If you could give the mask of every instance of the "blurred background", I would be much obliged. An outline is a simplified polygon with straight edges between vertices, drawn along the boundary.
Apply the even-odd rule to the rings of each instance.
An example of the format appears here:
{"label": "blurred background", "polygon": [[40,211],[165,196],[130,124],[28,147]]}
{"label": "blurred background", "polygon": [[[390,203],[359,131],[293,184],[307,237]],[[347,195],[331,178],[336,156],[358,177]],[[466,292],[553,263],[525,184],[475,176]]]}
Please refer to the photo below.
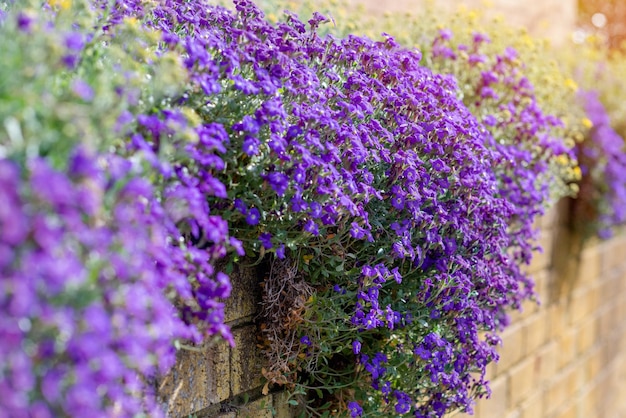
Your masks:
{"label": "blurred background", "polygon": [[612,49],[618,48],[623,49],[626,38],[626,2],[623,0],[578,0],[578,27],[574,33],[574,42],[579,41],[590,35],[596,35]]}
{"label": "blurred background", "polygon": [[[465,5],[468,9],[479,9],[493,16],[501,15],[513,25],[523,25],[534,35],[550,39],[556,45],[562,45],[569,40],[580,44],[591,36],[597,37],[613,49],[620,48],[626,39],[626,1],[622,0],[536,0],[532,1],[504,0],[441,0],[436,2],[438,7],[451,10]],[[353,5],[362,5],[372,14],[388,12],[411,12],[418,11],[430,0],[347,0],[346,3]]]}

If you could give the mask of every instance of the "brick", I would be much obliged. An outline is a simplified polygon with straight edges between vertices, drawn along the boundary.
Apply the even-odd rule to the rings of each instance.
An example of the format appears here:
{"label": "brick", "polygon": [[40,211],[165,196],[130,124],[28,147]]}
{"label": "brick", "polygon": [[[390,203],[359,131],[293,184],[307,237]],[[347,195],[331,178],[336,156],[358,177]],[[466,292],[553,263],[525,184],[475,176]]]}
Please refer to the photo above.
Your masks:
{"label": "brick", "polygon": [[624,247],[621,242],[614,240],[609,241],[609,246],[607,250],[606,248],[604,253],[605,259],[605,265],[608,270],[613,270],[621,265],[624,259],[624,254],[626,254]]}
{"label": "brick", "polygon": [[614,283],[610,279],[606,279],[599,283],[599,299],[605,302],[609,301],[613,301],[619,293],[616,292]]}
{"label": "brick", "polygon": [[570,323],[573,325],[578,325],[589,313],[592,309],[591,304],[594,302],[590,299],[590,295],[588,291],[586,292],[580,291],[575,294],[572,299],[569,306],[570,310]]}
{"label": "brick", "polygon": [[260,398],[254,401],[244,405],[238,408],[237,414],[237,418],[273,418],[273,406],[272,395],[268,395]]}
{"label": "brick", "polygon": [[232,322],[243,318],[250,317],[256,314],[258,310],[258,303],[261,299],[261,288],[259,284],[260,280],[258,269],[251,267],[244,267],[235,263],[234,269],[230,276],[232,288],[230,297],[225,300],[225,322]]}
{"label": "brick", "polygon": [[517,409],[516,409],[512,411],[508,412],[504,418],[520,418],[521,416],[521,411]]}
{"label": "brick", "polygon": [[567,390],[568,395],[568,399],[575,399],[582,390],[582,388],[585,382],[584,379],[584,370],[580,360],[577,365],[576,363],[568,372],[565,378],[565,382]]}
{"label": "brick", "polygon": [[584,364],[585,377],[587,381],[591,381],[597,377],[600,372],[602,368],[602,363],[601,352],[599,348],[595,348],[589,352],[585,359]]}
{"label": "brick", "polygon": [[553,337],[559,337],[567,331],[569,327],[569,312],[567,306],[564,302],[560,302],[553,305],[548,308],[549,313],[550,335]]}
{"label": "brick", "polygon": [[561,374],[561,375],[553,379],[544,393],[543,403],[544,407],[544,411],[542,416],[549,416],[555,412],[568,401],[568,390],[567,383],[565,379],[565,374]]}
{"label": "brick", "polygon": [[547,382],[551,380],[555,374],[558,368],[558,345],[552,341],[545,347],[538,351],[534,359],[535,367],[539,382]]}
{"label": "brick", "polygon": [[531,300],[527,300],[522,303],[521,309],[511,311],[510,314],[511,323],[515,324],[521,322],[527,318],[531,316],[539,309],[539,305],[537,301]]}
{"label": "brick", "polygon": [[551,263],[552,252],[554,234],[550,231],[541,231],[540,237],[538,241],[538,245],[542,248],[542,251],[537,251],[533,252],[533,257],[530,264],[526,269],[527,272],[531,274],[539,272],[548,268]]}
{"label": "brick", "polygon": [[540,227],[545,230],[549,229],[553,229],[560,225],[562,218],[562,213],[568,208],[564,208],[557,204],[551,208],[547,210],[545,214],[540,218]]}
{"label": "brick", "polygon": [[604,342],[614,331],[612,327],[613,323],[612,314],[613,314],[611,305],[597,312],[597,324],[596,322],[597,339],[600,343]]}
{"label": "brick", "polygon": [[564,368],[573,361],[576,355],[576,334],[574,330],[568,330],[560,336],[557,341],[558,347],[558,353],[557,360],[558,368],[560,369]]}
{"label": "brick", "polygon": [[585,248],[582,253],[580,262],[576,277],[577,281],[583,285],[596,281],[600,277],[601,267],[601,258],[598,246],[594,246]]}
{"label": "brick", "polygon": [[219,341],[209,348],[201,352],[182,350],[178,352],[176,366],[158,382],[158,398],[167,411],[168,417],[185,417],[210,405],[221,402],[230,396],[229,379],[229,358],[228,345],[223,341]]}
{"label": "brick", "polygon": [[518,362],[525,353],[524,342],[524,335],[522,327],[519,325],[513,325],[502,333],[502,346],[499,351],[500,357],[497,367],[499,373],[500,370],[507,369]]}
{"label": "brick", "polygon": [[589,351],[596,341],[596,328],[597,330],[596,322],[597,322],[595,318],[590,318],[583,323],[578,329],[576,333],[576,339],[577,351],[579,356],[588,351]]}
{"label": "brick", "polygon": [[541,310],[530,317],[526,320],[523,326],[524,334],[525,332],[526,349],[528,353],[532,353],[542,346],[547,342],[549,329],[549,319],[548,312],[544,310]]}
{"label": "brick", "polygon": [[577,413],[575,406],[571,405],[570,405],[563,408],[554,415],[555,418],[577,418],[576,411]]}
{"label": "brick", "polygon": [[543,408],[543,403],[542,392],[538,391],[534,393],[528,399],[523,402],[520,408],[521,412],[520,418],[537,418],[541,417],[542,412]]}
{"label": "brick", "polygon": [[598,386],[593,381],[589,389],[590,390],[585,391],[580,398],[577,404],[581,417],[599,417],[598,413],[600,408],[599,403],[599,391]]}
{"label": "brick", "polygon": [[479,408],[480,418],[500,418],[504,417],[507,411],[508,403],[508,381],[506,376],[501,376],[490,383],[491,391],[492,389],[491,397],[487,399],[483,399],[479,401]]}
{"label": "brick", "polygon": [[509,372],[509,397],[511,405],[516,406],[526,399],[536,384],[536,370],[534,358],[526,358],[517,365],[511,368]]}
{"label": "brick", "polygon": [[262,385],[262,377],[261,370],[264,363],[264,359],[256,344],[256,327],[252,325],[241,327],[233,330],[233,335],[235,342],[235,347],[231,349],[230,389],[233,394],[238,394],[258,387]]}
{"label": "brick", "polygon": [[528,300],[523,302],[521,310],[515,310],[510,313],[511,323],[515,324],[531,316],[545,307],[549,305],[550,296],[550,292],[549,288],[550,284],[550,278],[547,270],[543,270],[536,273],[533,273],[532,276],[535,282],[535,291],[537,294],[538,301],[532,300]]}

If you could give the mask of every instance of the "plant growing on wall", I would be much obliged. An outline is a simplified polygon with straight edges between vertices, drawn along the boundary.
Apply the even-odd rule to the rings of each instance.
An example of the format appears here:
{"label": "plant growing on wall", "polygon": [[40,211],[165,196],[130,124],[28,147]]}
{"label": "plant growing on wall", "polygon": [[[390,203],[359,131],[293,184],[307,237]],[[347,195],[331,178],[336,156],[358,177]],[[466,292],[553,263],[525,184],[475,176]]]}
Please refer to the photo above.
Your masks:
{"label": "plant growing on wall", "polygon": [[572,222],[585,238],[596,234],[604,240],[612,235],[614,227],[623,224],[626,220],[626,184],[624,175],[626,171],[626,154],[624,150],[624,139],[611,127],[611,121],[604,106],[600,101],[598,91],[587,91],[580,94],[588,116],[591,127],[584,141],[577,146],[580,164],[583,173],[579,197],[571,202],[572,208]]}
{"label": "plant growing on wall", "polygon": [[263,371],[268,383],[286,386],[307,415],[440,417],[455,409],[470,411],[474,398],[488,392],[484,368],[497,357],[498,332],[507,324],[507,311],[533,296],[533,282],[521,269],[531,258],[534,220],[554,199],[567,194],[577,171],[561,112],[549,117],[540,105],[551,101],[536,91],[516,50],[490,47],[489,38],[478,32],[457,43],[449,31],[436,29],[423,51],[403,47],[390,35],[376,41],[354,35],[324,36],[328,19],[316,12],[306,24],[289,12],[282,21],[270,23],[250,0],[236,0],[234,12],[202,1],[120,2],[50,1],[43,8],[12,5],[3,15],[0,71],[11,79],[0,85],[0,192],[7,209],[1,212],[0,267],[3,279],[2,353],[13,361],[0,366],[3,408],[12,413],[48,416],[160,414],[150,399],[148,379],[172,366],[177,347],[212,336],[233,340],[224,322],[223,301],[230,293],[230,279],[215,264],[256,263],[265,266],[262,334],[269,362]]}
{"label": "plant growing on wall", "polygon": [[[517,266],[531,257],[522,226],[531,222],[507,201],[514,196],[518,205],[532,203],[531,215],[539,214],[542,196],[547,196],[535,168],[506,164],[507,153],[456,97],[459,91],[454,78],[437,75],[420,66],[420,53],[399,47],[391,37],[379,42],[353,36],[342,39],[318,36],[316,29],[325,19],[317,14],[309,21],[310,30],[293,15],[274,26],[264,20],[259,10],[249,2],[236,2],[236,14],[220,8],[198,9],[195,5],[175,13],[155,13],[171,44],[184,47],[192,84],[184,103],[195,109],[206,125],[208,142],[221,161],[211,167],[210,175],[226,186],[227,198],[209,199],[212,209],[227,218],[233,235],[242,241],[249,254],[273,254],[272,269],[265,283],[266,333],[270,363],[264,374],[268,379],[307,394],[311,414],[338,408],[346,413],[442,415],[453,408],[471,409],[472,396],[484,389],[484,366],[494,358],[495,334],[481,340],[479,330],[497,332],[506,322],[505,310],[532,295],[532,283]],[[518,171],[507,175],[528,177],[530,186],[509,192],[509,182],[496,180],[492,167]]]}

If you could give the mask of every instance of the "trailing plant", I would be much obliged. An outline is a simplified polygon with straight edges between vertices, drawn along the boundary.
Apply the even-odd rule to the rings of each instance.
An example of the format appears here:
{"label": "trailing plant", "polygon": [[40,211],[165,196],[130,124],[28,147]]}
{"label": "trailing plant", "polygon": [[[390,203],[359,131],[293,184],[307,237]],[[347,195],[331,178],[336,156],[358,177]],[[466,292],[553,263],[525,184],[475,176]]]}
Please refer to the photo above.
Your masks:
{"label": "trailing plant", "polygon": [[[549,206],[562,197],[575,194],[575,188],[570,187],[579,176],[572,154],[566,157],[560,149],[573,150],[575,141],[580,141],[586,129],[582,123],[583,111],[580,105],[572,107],[567,104],[576,103],[577,86],[568,68],[554,58],[557,53],[548,41],[531,36],[525,29],[509,25],[503,18],[489,18],[485,13],[460,6],[457,10],[452,11],[437,7],[429,1],[424,8],[403,13],[387,13],[381,17],[372,17],[357,7],[339,6],[337,2],[329,1],[319,5],[334,16],[330,31],[337,34],[364,33],[376,39],[385,33],[393,33],[400,44],[420,49],[424,55],[423,64],[440,73],[453,74],[458,81],[462,100],[479,120],[488,122],[486,126],[500,142],[511,145],[512,130],[521,129],[515,140],[517,146],[526,148],[546,146],[547,135],[553,143],[540,157],[533,149],[533,164],[550,163],[549,170],[539,167],[535,170],[550,178],[550,198],[544,202]],[[306,2],[285,2],[266,0],[262,4],[274,11],[284,8],[285,4],[307,10],[312,6]],[[491,117],[505,119],[495,126]],[[534,129],[529,124],[532,120]]]}
{"label": "trailing plant", "polygon": [[580,98],[583,102],[591,125],[589,132],[584,141],[576,146],[583,175],[581,183],[579,197],[571,202],[574,227],[579,230],[585,239],[597,234],[601,239],[606,239],[612,236],[614,227],[621,225],[626,221],[626,155],[623,138],[613,129],[609,115],[601,102],[597,91],[582,92]]}
{"label": "trailing plant", "polygon": [[[453,77],[436,75],[420,65],[420,53],[399,47],[391,37],[379,42],[353,36],[340,39],[318,36],[317,27],[327,19],[317,13],[309,22],[310,30],[293,15],[272,26],[252,3],[238,0],[235,13],[198,3],[154,13],[172,48],[183,46],[192,83],[183,103],[196,110],[205,125],[207,149],[220,157],[208,165],[209,174],[226,186],[225,195],[209,200],[212,210],[228,220],[232,235],[241,240],[249,254],[272,254],[273,266],[265,290],[267,351],[273,361],[264,372],[269,381],[306,393],[309,414],[324,414],[335,408],[346,414],[388,415],[393,413],[441,416],[452,408],[470,409],[474,393],[484,391],[484,368],[495,356],[496,333],[506,322],[505,311],[532,295],[532,283],[519,269],[520,255],[505,255],[519,243],[508,231],[519,219],[492,170],[507,158],[485,129],[457,98],[458,87]],[[485,339],[479,331],[489,331]]]}
{"label": "trailing plant", "polygon": [[592,37],[576,47],[577,55],[564,52],[561,57],[575,77],[582,90],[578,98],[586,113],[583,121],[586,127],[584,139],[576,148],[582,171],[581,190],[576,200],[571,201],[570,226],[579,233],[584,240],[597,236],[603,240],[611,237],[615,228],[624,223],[623,205],[624,201],[623,163],[626,155],[623,138],[626,133],[626,120],[623,115],[623,97],[626,92],[626,88],[621,75],[626,65],[624,54],[620,51],[609,51],[606,45]]}

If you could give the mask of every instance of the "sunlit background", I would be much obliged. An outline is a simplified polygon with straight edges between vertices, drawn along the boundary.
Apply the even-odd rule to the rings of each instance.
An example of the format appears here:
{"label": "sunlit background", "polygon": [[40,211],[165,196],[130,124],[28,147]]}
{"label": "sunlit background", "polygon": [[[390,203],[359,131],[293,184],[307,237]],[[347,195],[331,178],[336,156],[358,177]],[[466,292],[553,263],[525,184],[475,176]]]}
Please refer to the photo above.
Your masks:
{"label": "sunlit background", "polygon": [[624,48],[626,39],[626,2],[623,0],[580,0],[578,3],[578,13],[579,15],[578,28],[574,33],[574,41],[578,43],[583,41],[589,36],[595,35],[612,48]]}

